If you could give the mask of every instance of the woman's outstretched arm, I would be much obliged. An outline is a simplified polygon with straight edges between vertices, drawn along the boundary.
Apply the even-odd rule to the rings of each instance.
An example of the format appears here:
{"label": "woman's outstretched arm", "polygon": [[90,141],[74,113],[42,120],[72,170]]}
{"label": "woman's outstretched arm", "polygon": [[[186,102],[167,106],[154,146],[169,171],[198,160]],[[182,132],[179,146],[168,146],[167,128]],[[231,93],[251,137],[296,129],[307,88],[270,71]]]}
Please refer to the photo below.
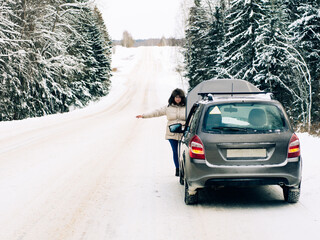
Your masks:
{"label": "woman's outstretched arm", "polygon": [[153,111],[149,113],[146,113],[141,115],[137,115],[136,118],[149,118],[158,117],[166,115],[166,111],[167,107],[166,106],[159,109]]}

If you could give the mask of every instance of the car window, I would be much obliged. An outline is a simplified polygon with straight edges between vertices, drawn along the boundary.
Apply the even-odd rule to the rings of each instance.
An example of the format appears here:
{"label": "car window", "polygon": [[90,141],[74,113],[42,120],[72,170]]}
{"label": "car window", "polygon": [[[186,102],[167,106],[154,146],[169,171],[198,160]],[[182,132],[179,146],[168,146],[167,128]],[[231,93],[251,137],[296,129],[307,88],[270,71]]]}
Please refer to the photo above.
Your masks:
{"label": "car window", "polygon": [[257,103],[233,103],[227,104],[213,105],[209,107],[206,113],[204,120],[204,130],[211,132],[223,132],[239,133],[248,132],[253,133],[270,132],[283,131],[287,129],[286,123],[280,109],[276,106],[271,104]]}
{"label": "car window", "polygon": [[190,121],[190,132],[194,133],[196,130],[196,126],[197,128],[199,117],[201,116],[200,112],[201,114],[201,110],[202,108],[200,107],[199,106],[193,115],[191,120]]}

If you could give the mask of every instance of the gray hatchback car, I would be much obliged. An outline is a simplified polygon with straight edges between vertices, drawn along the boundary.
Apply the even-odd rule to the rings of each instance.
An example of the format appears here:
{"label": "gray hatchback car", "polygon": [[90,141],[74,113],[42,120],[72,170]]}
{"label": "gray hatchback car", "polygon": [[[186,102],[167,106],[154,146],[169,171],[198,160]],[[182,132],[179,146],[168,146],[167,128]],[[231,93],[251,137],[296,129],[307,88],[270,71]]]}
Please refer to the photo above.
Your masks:
{"label": "gray hatchback car", "polygon": [[241,186],[276,185],[280,185],[283,189],[284,198],[287,202],[294,203],[299,200],[300,194],[302,162],[300,154],[300,146],[298,137],[294,132],[282,105],[277,101],[272,99],[270,94],[261,91],[251,84],[243,80],[231,79],[221,79],[202,82],[188,94],[187,103],[187,118],[186,125],[175,124],[170,126],[171,132],[182,132],[183,136],[179,145],[180,183],[185,186],[185,204],[194,204],[198,202],[198,190],[208,187]]}

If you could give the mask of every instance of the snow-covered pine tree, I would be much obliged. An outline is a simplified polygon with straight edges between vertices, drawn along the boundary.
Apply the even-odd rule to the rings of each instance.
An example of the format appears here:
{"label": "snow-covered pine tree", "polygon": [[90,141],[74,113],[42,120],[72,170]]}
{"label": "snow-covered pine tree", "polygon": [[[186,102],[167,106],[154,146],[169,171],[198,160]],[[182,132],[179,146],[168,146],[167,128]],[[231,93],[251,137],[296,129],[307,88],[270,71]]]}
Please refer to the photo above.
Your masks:
{"label": "snow-covered pine tree", "polygon": [[190,89],[191,89],[201,82],[209,79],[208,72],[208,67],[206,63],[206,51],[205,46],[207,46],[207,39],[206,37],[208,33],[208,20],[207,15],[205,10],[201,4],[201,0],[194,0],[194,6],[190,8],[190,12],[185,33],[186,37],[186,42],[184,48],[184,53],[186,69],[186,76],[189,80]]}
{"label": "snow-covered pine tree", "polygon": [[292,23],[293,20],[299,18],[299,6],[307,0],[297,1],[290,1],[292,0],[281,1],[273,0],[280,6],[281,14],[279,17],[284,24],[281,25],[283,26],[280,30],[280,34],[287,40],[283,41],[277,41],[276,47],[282,51],[283,51],[286,57],[285,61],[286,69],[286,78],[278,78],[278,80],[285,89],[290,92],[292,101],[287,105],[290,106],[289,114],[292,118],[293,121],[302,123],[310,128],[311,122],[312,91],[311,77],[309,68],[304,57],[299,50],[300,46],[295,46],[292,36],[288,30],[288,26]]}
{"label": "snow-covered pine tree", "polygon": [[277,0],[265,2],[266,13],[263,19],[262,18],[256,31],[257,37],[255,42],[256,50],[256,58],[254,63],[257,73],[253,78],[255,84],[261,89],[273,93],[276,99],[283,103],[287,107],[291,106],[293,99],[290,92],[286,89],[282,83],[286,83],[290,82],[290,76],[291,72],[288,68],[288,59],[287,54],[283,46],[284,43],[288,42],[287,25],[282,16],[282,12],[281,3]]}
{"label": "snow-covered pine tree", "polygon": [[[292,0],[233,0],[228,6],[229,10],[225,20],[228,26],[225,36],[224,45],[217,50],[214,39],[219,36],[214,21],[201,25],[193,19],[194,12],[190,12],[189,24],[186,33],[186,40],[189,45],[190,54],[185,54],[190,83],[196,77],[201,78],[194,73],[199,73],[207,79],[213,77],[235,77],[249,80],[264,90],[273,92],[276,98],[282,102],[287,109],[293,121],[303,123],[310,126],[311,122],[311,114],[314,114],[313,119],[317,121],[319,112],[318,108],[319,102],[319,31],[319,1],[309,0],[298,1]],[[194,42],[198,44],[196,49],[204,49],[201,53],[210,59],[195,55],[190,46],[194,46]],[[211,16],[211,19],[219,19],[213,15],[219,11],[209,11],[207,16]],[[219,56],[218,64],[214,63],[212,56]],[[201,38],[199,33],[201,29],[206,34]],[[207,3],[217,3],[217,1],[207,0]],[[203,61],[196,62],[199,58]]]}
{"label": "snow-covered pine tree", "polygon": [[296,10],[299,16],[297,20],[290,24],[289,29],[293,37],[292,41],[296,49],[298,49],[301,54],[305,60],[307,65],[310,71],[312,90],[312,108],[311,113],[313,122],[320,122],[320,112],[319,108],[320,100],[320,2],[312,0],[305,0],[300,3]]}
{"label": "snow-covered pine tree", "polygon": [[14,44],[8,44],[5,48],[1,48],[7,53],[2,55],[2,59],[6,66],[1,73],[4,83],[3,87],[5,92],[0,101],[5,111],[1,111],[2,116],[2,120],[20,119],[28,115],[30,111],[30,107],[28,102],[35,100],[30,94],[32,90],[32,84],[33,76],[37,74],[38,72],[33,63],[36,58],[33,42],[29,37],[30,33],[34,31],[34,18],[29,18],[28,12],[29,10],[26,1],[5,1],[2,6],[6,6],[4,10],[1,14],[4,18],[6,23],[10,29],[9,31],[5,31],[6,26],[1,26],[0,32],[2,32],[6,35],[5,42]]}
{"label": "snow-covered pine tree", "polygon": [[75,79],[72,80],[70,86],[76,98],[74,103],[79,106],[85,105],[89,100],[106,95],[110,84],[110,56],[111,52],[106,49],[106,45],[105,38],[97,25],[97,20],[92,11],[88,6],[82,6],[75,20],[73,15],[69,15],[70,21],[73,21],[73,26],[77,31],[77,35],[74,36],[74,40],[70,45],[69,52],[74,54],[79,58],[83,60],[83,67]]}
{"label": "snow-covered pine tree", "polygon": [[[66,99],[66,80],[71,69],[77,66],[77,60],[65,54],[67,45],[63,44],[68,34],[67,28],[60,23],[64,22],[59,18],[59,9],[57,6],[48,4],[48,2],[28,1],[8,1],[8,6],[7,13],[11,12],[10,16],[14,25],[18,30],[19,34],[16,38],[9,38],[11,42],[15,40],[17,48],[16,53],[10,57],[8,63],[13,71],[5,71],[5,75],[10,73],[11,77],[8,81],[8,97],[5,101],[7,106],[13,105],[8,112],[7,110],[5,120],[22,119],[27,117],[40,116],[51,113],[65,111],[66,106],[63,101]],[[59,5],[59,0],[54,2]]]}
{"label": "snow-covered pine tree", "polygon": [[[77,13],[73,8],[65,5],[65,1],[60,0],[52,2],[44,2],[40,5],[38,1],[28,1],[27,12],[29,18],[34,18],[34,30],[29,33],[28,37],[33,43],[33,50],[37,56],[33,63],[38,72],[32,76],[33,81],[32,88],[32,92],[28,95],[33,97],[35,101],[27,103],[32,107],[29,116],[41,116],[45,114],[49,114],[59,112],[64,112],[69,110],[70,99],[72,95],[68,87],[68,82],[81,63],[73,56],[67,53],[71,31],[73,31],[68,22],[66,17],[66,13],[70,14],[70,12]],[[28,22],[30,25],[30,19]]]}
{"label": "snow-covered pine tree", "polygon": [[[95,48],[98,54],[97,55],[97,59],[99,63],[100,79],[101,83],[103,84],[106,91],[102,94],[105,95],[108,91],[111,83],[110,82],[111,75],[112,68],[111,70],[112,52],[112,42],[104,22],[102,16],[101,12],[99,11],[97,7],[95,7],[93,11],[93,17],[95,24],[95,25],[98,29],[99,34],[99,41],[96,42],[96,48]],[[101,95],[95,95],[99,97]]]}
{"label": "snow-covered pine tree", "polygon": [[[83,106],[90,100],[107,93],[110,75],[110,68],[111,42],[106,40],[106,34],[100,30],[106,27],[95,17],[93,8],[88,0],[68,0],[44,1],[40,2],[36,0],[22,1],[7,0],[1,5],[0,24],[0,80],[1,84],[0,91],[0,107],[1,113],[0,120],[6,120],[19,119],[53,113],[68,111],[70,106],[75,105]],[[78,27],[84,23],[83,18],[88,23],[85,30]],[[85,48],[74,48],[78,40]],[[96,65],[91,65],[92,61]]]}
{"label": "snow-covered pine tree", "polygon": [[15,19],[17,18],[16,14],[11,7],[14,5],[13,1],[8,1],[2,3],[0,7],[0,121],[7,120],[14,118],[13,114],[15,110],[15,102],[19,101],[19,97],[17,87],[21,84],[17,76],[15,68],[18,65],[12,64],[18,61],[24,54],[20,50],[21,41],[17,41],[20,37],[21,33],[20,30],[15,23]]}
{"label": "snow-covered pine tree", "polygon": [[256,60],[256,56],[257,52],[256,48],[257,30],[261,21],[265,15],[264,0],[233,0],[226,18],[228,28],[227,26],[226,40],[225,45],[221,48],[222,57],[219,63],[220,66],[223,71],[220,75],[225,75],[247,80],[253,83],[253,77],[257,72],[254,64]]}
{"label": "snow-covered pine tree", "polygon": [[207,36],[207,43],[206,41],[207,46],[205,47],[207,59],[208,77],[211,78],[220,78],[219,73],[222,71],[219,68],[219,61],[221,54],[219,51],[221,46],[225,43],[225,9],[224,5],[219,5],[209,9],[211,13],[210,15],[211,17],[209,23],[209,30]]}
{"label": "snow-covered pine tree", "polygon": [[[112,50],[113,46],[111,38],[108,32],[105,24],[101,13],[97,7],[95,7],[94,10],[94,14],[97,24],[102,36],[105,53],[105,54],[108,58],[107,68],[108,68],[110,74],[111,70],[111,62]],[[109,76],[110,78],[111,76],[109,74]]]}
{"label": "snow-covered pine tree", "polygon": [[[300,1],[294,0],[282,0],[281,3],[282,7],[281,8],[282,15],[285,20],[285,22],[290,23],[291,23],[298,19],[299,17],[298,8],[300,4],[300,3],[304,3],[308,0],[298,0]],[[277,2],[279,1],[277,0],[271,0]]]}
{"label": "snow-covered pine tree", "polygon": [[[309,112],[312,100],[308,97],[310,92],[310,87],[308,74],[309,70],[303,58],[293,44],[292,39],[289,34],[288,29],[290,19],[297,16],[287,9],[295,9],[291,1],[272,0],[266,3],[268,11],[267,17],[264,18],[257,31],[259,37],[256,42],[257,50],[257,58],[255,63],[258,74],[253,77],[255,81],[261,89],[273,92],[276,98],[286,107],[289,114],[294,121],[300,120],[306,123],[310,115]],[[289,8],[287,4],[291,4]]]}

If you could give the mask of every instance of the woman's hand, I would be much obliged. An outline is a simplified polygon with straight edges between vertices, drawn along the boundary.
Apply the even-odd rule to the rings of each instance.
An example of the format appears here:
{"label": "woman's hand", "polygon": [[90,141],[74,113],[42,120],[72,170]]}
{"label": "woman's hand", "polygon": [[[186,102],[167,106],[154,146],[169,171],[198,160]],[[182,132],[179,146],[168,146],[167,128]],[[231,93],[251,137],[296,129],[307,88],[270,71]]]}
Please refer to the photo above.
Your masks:
{"label": "woman's hand", "polygon": [[137,119],[142,118],[144,117],[141,115],[137,115],[136,118],[139,118]]}

